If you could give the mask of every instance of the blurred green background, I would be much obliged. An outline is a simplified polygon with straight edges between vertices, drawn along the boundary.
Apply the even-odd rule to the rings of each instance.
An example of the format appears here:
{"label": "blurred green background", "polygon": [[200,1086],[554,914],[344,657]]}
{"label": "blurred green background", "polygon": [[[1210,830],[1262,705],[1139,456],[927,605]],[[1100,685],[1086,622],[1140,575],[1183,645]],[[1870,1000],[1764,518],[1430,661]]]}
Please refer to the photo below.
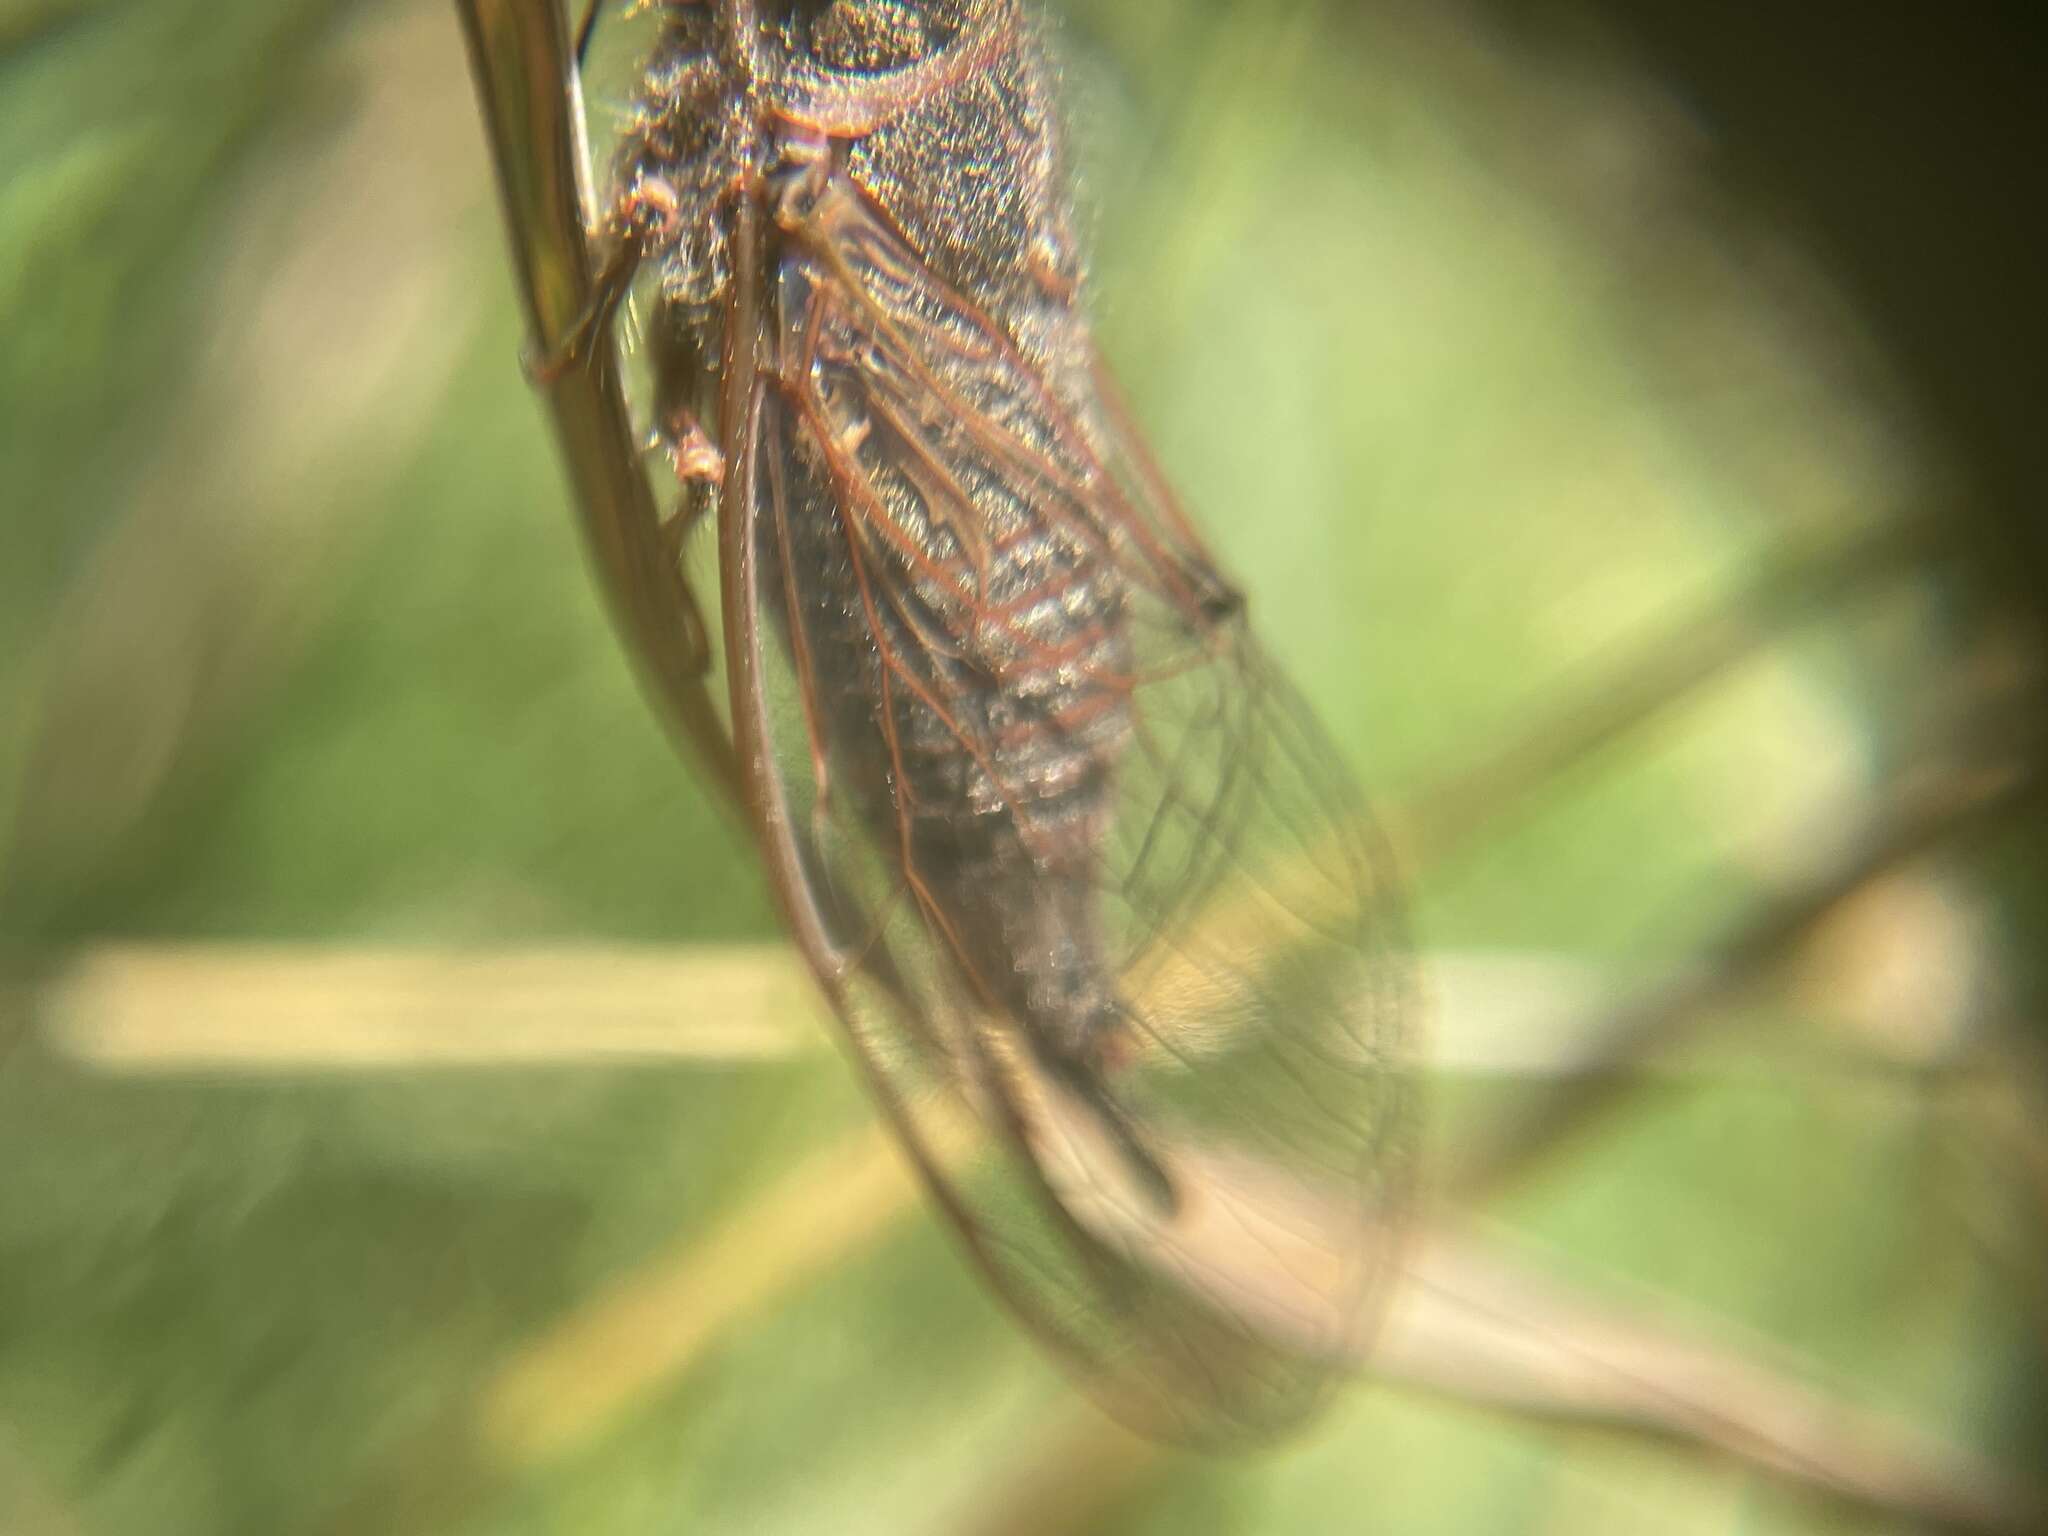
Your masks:
{"label": "blurred green background", "polygon": [[[604,618],[520,353],[518,311],[454,15],[444,4],[52,0],[0,10],[0,940],[0,1534],[1185,1531],[1871,1531],[1922,1528],[1928,1501],[1830,1497],[1812,1455],[1745,1453],[1427,1383],[1365,1380],[1295,1446],[1215,1463],[1145,1451],[1096,1419],[1014,1330],[901,1183],[787,964],[745,843],[667,747]],[[1970,490],[1854,307],[1792,232],[1718,176],[1713,129],[1594,21],[1520,28],[1466,7],[1297,0],[1076,3],[1062,29],[1101,335],[1170,471],[1406,848],[1436,1018],[1431,1161],[1441,1214],[1582,1300],[1699,1340],[1687,1391],[1738,1360],[1839,1410],[1840,1444],[1979,1490],[1975,1526],[2021,1530],[2041,1420],[2044,1158],[2024,909],[2038,889],[2019,817],[1976,817],[1968,850],[1885,862],[1672,1045],[1631,1061],[1593,1051],[1608,1002],[1683,966],[1763,958],[1711,946],[1887,827],[1902,784],[2003,781],[2034,683],[2032,631],[1973,605],[1953,558],[1895,553]],[[1583,1076],[1617,1095],[1563,1155],[1470,1196],[1460,1170],[1544,1090]],[[1634,689],[1674,703],[1593,728]],[[771,1026],[740,1041],[713,1037],[728,1014]]]}

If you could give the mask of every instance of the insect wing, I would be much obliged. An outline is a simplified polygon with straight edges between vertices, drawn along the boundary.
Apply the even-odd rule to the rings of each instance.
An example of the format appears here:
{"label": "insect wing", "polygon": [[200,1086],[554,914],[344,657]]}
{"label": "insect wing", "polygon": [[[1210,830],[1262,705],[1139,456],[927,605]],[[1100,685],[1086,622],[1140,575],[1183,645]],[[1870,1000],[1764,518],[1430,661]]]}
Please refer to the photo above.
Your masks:
{"label": "insect wing", "polygon": [[[777,356],[749,394],[726,535],[740,736],[763,760],[763,836],[799,942],[837,1004],[859,1061],[944,1209],[996,1287],[1116,1413],[1152,1431],[1207,1443],[1264,1437],[1298,1420],[1358,1355],[1391,1269],[1409,1184],[1411,978],[1383,846],[1336,752],[1247,631],[1242,611],[1186,525],[1091,359],[1036,359],[930,271],[851,180],[834,172],[796,239],[769,239],[761,289]],[[1084,1039],[1049,1039],[1047,989],[1102,981],[1110,1025]]]}

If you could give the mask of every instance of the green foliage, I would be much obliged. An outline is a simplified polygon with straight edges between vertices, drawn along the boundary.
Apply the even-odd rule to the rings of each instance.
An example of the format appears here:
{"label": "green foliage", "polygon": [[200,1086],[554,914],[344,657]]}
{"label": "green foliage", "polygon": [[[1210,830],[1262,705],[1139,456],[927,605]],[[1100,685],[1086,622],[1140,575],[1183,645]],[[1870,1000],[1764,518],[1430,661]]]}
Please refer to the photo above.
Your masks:
{"label": "green foliage", "polygon": [[[0,596],[0,796],[14,819],[0,918],[31,971],[101,939],[265,938],[404,944],[768,939],[775,930],[744,842],[677,762],[643,705],[591,589],[539,412],[520,378],[514,304],[451,17],[438,5],[341,8],[319,0],[48,6],[0,33],[0,449],[9,499]],[[1251,594],[1255,616],[1383,801],[1396,806],[1672,619],[1759,572],[1780,535],[1892,512],[1920,471],[1834,366],[1847,341],[1729,243],[1646,84],[1597,52],[1559,62],[1416,7],[1137,0],[1079,8],[1066,30],[1104,338],[1178,483]],[[478,1392],[522,1347],[660,1253],[689,1245],[864,1113],[838,1061],[726,1070],[598,1066],[210,1082],[97,1075],[0,1020],[0,1528],[167,1536],[296,1533],[929,1530],[1010,1480],[1069,1400],[922,1215],[767,1302],[604,1435],[557,1461],[493,1464],[466,1435]],[[1996,1438],[2011,1306],[1947,1215],[1942,1114],[1901,1077],[1837,1080],[1749,1065],[1646,1096],[1600,1142],[1494,1215],[1582,1276],[1791,1344],[1872,1400],[1961,1439]],[[1666,727],[1633,738],[1415,892],[1430,949],[1546,950],[1637,979],[1685,951],[1776,873],[1786,839],[1858,791],[1898,730],[1884,680],[1928,666],[1926,629],[1906,612],[1875,645],[1857,630],[1772,652]],[[1171,1461],[1103,1507],[1115,1531],[1643,1529],[1836,1530],[1835,1516],[1678,1453],[1562,1436],[1371,1387],[1300,1447],[1241,1465]],[[1512,1083],[1447,1082],[1438,1138],[1512,1108]],[[1840,1043],[1797,1009],[1746,1031],[1821,1056]]]}

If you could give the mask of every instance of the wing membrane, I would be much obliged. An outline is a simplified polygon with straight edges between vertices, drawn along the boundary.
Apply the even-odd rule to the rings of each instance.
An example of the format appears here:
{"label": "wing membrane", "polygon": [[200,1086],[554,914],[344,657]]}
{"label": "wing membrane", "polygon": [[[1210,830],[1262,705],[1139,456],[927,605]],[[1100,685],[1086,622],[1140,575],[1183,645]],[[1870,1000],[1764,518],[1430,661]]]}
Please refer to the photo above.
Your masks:
{"label": "wing membrane", "polygon": [[1252,638],[1243,613],[1147,459],[1075,321],[1026,346],[933,274],[847,176],[834,172],[786,239],[771,240],[774,361],[756,380],[741,468],[745,618],[754,688],[739,701],[768,760],[767,830],[801,943],[837,1002],[857,1057],[948,1214],[999,1290],[1126,1418],[1185,1439],[1227,1440],[1267,1435],[1301,1416],[1357,1351],[1387,1277],[1408,1182],[1410,977],[1385,852],[1337,753]]}

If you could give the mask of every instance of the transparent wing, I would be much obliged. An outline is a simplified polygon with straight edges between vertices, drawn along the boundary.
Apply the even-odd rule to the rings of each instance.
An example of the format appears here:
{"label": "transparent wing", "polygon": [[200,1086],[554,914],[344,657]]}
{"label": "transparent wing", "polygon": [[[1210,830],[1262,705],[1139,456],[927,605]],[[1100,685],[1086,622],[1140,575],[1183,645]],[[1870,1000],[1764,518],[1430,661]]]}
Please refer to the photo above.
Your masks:
{"label": "transparent wing", "polygon": [[1252,637],[1240,605],[1176,509],[1073,322],[1026,348],[927,270],[853,185],[837,176],[774,262],[776,365],[757,380],[739,475],[748,548],[740,630],[752,636],[752,731],[769,761],[768,837],[799,940],[838,1004],[857,1056],[945,1210],[997,1288],[1118,1414],[1152,1431],[1201,1442],[1259,1438],[1296,1421],[1361,1351],[1391,1270],[1410,1181],[1412,979],[1382,843],[1338,755]]}

